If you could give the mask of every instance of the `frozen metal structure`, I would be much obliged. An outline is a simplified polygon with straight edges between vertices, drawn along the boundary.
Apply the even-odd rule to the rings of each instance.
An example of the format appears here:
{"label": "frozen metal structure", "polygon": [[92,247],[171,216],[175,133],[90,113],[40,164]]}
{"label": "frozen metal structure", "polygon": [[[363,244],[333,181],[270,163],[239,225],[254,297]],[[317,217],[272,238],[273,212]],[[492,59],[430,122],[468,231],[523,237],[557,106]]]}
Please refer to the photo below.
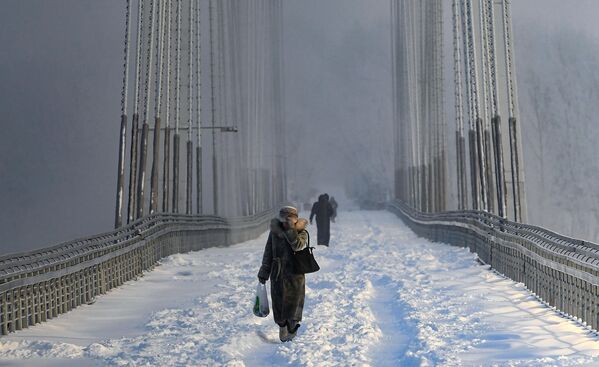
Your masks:
{"label": "frozen metal structure", "polygon": [[[126,0],[123,75],[115,221],[114,231],[34,251],[0,257],[0,333],[6,334],[55,317],[80,305],[92,302],[96,296],[137,277],[155,266],[158,260],[170,254],[235,243],[255,238],[265,231],[274,211],[286,199],[286,181],[284,161],[282,98],[282,0]],[[212,154],[209,160],[205,155],[207,142]],[[213,211],[207,215],[206,204]]]}
{"label": "frozen metal structure", "polygon": [[[566,237],[542,228],[526,224],[526,203],[524,189],[524,171],[521,145],[510,11],[510,0],[454,0],[450,3],[442,0],[391,0],[394,110],[395,126],[395,188],[396,200],[388,206],[419,235],[430,239],[468,248],[478,254],[479,260],[508,277],[525,284],[539,299],[573,317],[581,320],[594,329],[599,331],[599,245]],[[448,123],[444,115],[443,70],[444,13],[451,14],[452,24],[455,109],[455,140],[450,139]],[[449,211],[447,143],[455,142],[455,168],[457,205]]]}
{"label": "frozen metal structure", "polygon": [[393,23],[392,36],[392,51],[394,56],[393,81],[396,150],[395,155],[396,196],[418,210],[429,212],[442,211],[448,209],[448,158],[449,126],[445,117],[445,106],[443,93],[444,41],[443,5],[452,12],[455,94],[455,172],[457,192],[457,210],[474,209],[496,214],[504,218],[520,222],[526,222],[526,210],[516,85],[513,61],[513,51],[509,1],[471,0],[457,0],[452,2],[450,10],[447,2],[429,0],[425,1],[393,0],[391,6]]}
{"label": "frozen metal structure", "polygon": [[154,214],[146,216],[113,231],[39,250],[0,257],[0,332],[4,335],[53,318],[81,305],[93,302],[95,297],[138,277],[155,267],[159,259],[172,254],[197,250],[213,246],[224,246],[255,238],[265,231],[265,225],[274,215],[274,211],[266,211],[255,215],[237,218],[224,218],[207,215],[202,216],[182,214]]}
{"label": "frozen metal structure", "polygon": [[[155,213],[205,214],[207,206],[214,215],[228,216],[251,215],[266,210],[283,201],[286,195],[283,136],[282,89],[281,1],[151,0],[128,0],[126,10],[123,80],[115,228]],[[130,133],[127,137],[129,115],[133,115]],[[206,156],[206,145],[209,149],[210,157]],[[124,180],[128,169],[130,179]]]}
{"label": "frozen metal structure", "polygon": [[392,23],[393,87],[395,130],[395,193],[397,198],[405,201],[418,210],[429,212],[444,211],[447,205],[447,194],[446,177],[447,173],[446,140],[446,123],[444,119],[443,87],[442,18],[441,1],[391,1]]}

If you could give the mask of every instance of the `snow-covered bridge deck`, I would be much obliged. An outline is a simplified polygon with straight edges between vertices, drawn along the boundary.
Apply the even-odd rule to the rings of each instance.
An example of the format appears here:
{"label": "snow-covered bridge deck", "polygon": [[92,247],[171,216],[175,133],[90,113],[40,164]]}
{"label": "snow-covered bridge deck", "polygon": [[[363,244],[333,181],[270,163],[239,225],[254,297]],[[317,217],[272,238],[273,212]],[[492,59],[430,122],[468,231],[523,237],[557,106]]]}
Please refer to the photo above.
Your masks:
{"label": "snow-covered bridge deck", "polygon": [[307,295],[303,324],[294,342],[284,344],[277,342],[277,328],[271,317],[257,319],[250,310],[266,236],[228,248],[215,248],[166,258],[160,266],[136,282],[131,282],[98,298],[94,305],[81,307],[50,321],[0,339],[0,365],[78,365],[177,366],[186,365],[267,366],[271,365],[326,366],[363,365],[388,366],[472,365],[545,366],[599,365],[599,336],[537,301],[523,286],[501,276],[480,265],[468,250],[430,242],[416,236],[392,214],[387,212],[342,212],[337,224],[333,224],[331,247],[315,249],[322,271],[307,276]]}

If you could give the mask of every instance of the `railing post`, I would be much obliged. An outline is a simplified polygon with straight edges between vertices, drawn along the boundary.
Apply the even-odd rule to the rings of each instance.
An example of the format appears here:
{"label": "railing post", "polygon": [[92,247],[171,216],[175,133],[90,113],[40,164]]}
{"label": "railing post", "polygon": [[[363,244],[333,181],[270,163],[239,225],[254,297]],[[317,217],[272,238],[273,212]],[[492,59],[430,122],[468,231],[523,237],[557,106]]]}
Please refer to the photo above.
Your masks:
{"label": "railing post", "polygon": [[593,284],[591,286],[591,295],[592,305],[591,314],[592,312],[591,319],[591,324],[590,322],[591,327],[595,330],[599,330],[599,302],[596,301],[599,299],[599,290],[597,285]]}
{"label": "railing post", "polygon": [[45,281],[41,284],[42,289],[41,300],[41,321],[44,322],[48,319],[48,283],[49,282]]}
{"label": "railing post", "polygon": [[1,330],[3,335],[7,335],[9,331],[8,328],[8,314],[7,310],[8,306],[7,299],[7,295],[8,291],[7,291],[0,293],[1,299],[1,313],[2,317]]}
{"label": "railing post", "polygon": [[30,285],[26,287],[26,296],[27,294],[26,303],[26,326],[24,327],[29,327],[29,326],[34,324],[35,323],[34,304],[33,291],[33,287]]}

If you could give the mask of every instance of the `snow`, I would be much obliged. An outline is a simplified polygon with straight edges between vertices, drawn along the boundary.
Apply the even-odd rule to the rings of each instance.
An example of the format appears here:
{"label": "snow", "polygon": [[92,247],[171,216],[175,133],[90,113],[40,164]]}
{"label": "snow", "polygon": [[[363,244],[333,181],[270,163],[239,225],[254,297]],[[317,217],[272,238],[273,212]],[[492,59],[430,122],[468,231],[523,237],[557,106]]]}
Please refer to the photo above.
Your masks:
{"label": "snow", "polygon": [[340,212],[339,222],[332,225],[331,248],[318,247],[314,252],[323,270],[307,276],[306,302],[303,321],[295,341],[283,344],[278,341],[278,329],[270,316],[263,319],[254,316],[251,307],[266,233],[256,240],[225,248],[212,248],[192,253],[175,255],[163,260],[161,265],[141,278],[99,297],[95,304],[81,307],[43,324],[0,338],[0,365],[15,366],[68,365],[153,366],[430,366],[578,366],[599,365],[599,337],[582,324],[563,315],[540,302],[523,286],[503,277],[477,262],[476,257],[466,249],[435,243],[419,238],[389,212]]}

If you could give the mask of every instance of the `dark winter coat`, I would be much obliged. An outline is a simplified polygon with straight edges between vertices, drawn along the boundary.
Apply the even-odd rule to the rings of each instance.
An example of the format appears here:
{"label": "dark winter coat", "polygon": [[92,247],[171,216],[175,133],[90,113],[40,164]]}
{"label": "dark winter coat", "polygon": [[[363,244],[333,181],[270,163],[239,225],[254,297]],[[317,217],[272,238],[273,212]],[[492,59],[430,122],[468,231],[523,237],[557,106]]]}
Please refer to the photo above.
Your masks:
{"label": "dark winter coat", "polygon": [[308,232],[303,228],[299,232],[295,229],[284,230],[281,222],[274,218],[271,222],[271,228],[265,248],[261,267],[258,274],[260,279],[271,279],[271,290],[272,306],[275,322],[280,325],[284,325],[288,320],[301,321],[305,295],[305,275],[295,273],[293,258],[294,252],[304,249],[308,244]]}
{"label": "dark winter coat", "polygon": [[330,239],[330,219],[333,215],[334,211],[331,205],[328,200],[328,196],[324,195],[321,195],[318,202],[315,202],[312,207],[310,218],[310,222],[316,215],[317,233],[317,244],[322,245],[328,246]]}

